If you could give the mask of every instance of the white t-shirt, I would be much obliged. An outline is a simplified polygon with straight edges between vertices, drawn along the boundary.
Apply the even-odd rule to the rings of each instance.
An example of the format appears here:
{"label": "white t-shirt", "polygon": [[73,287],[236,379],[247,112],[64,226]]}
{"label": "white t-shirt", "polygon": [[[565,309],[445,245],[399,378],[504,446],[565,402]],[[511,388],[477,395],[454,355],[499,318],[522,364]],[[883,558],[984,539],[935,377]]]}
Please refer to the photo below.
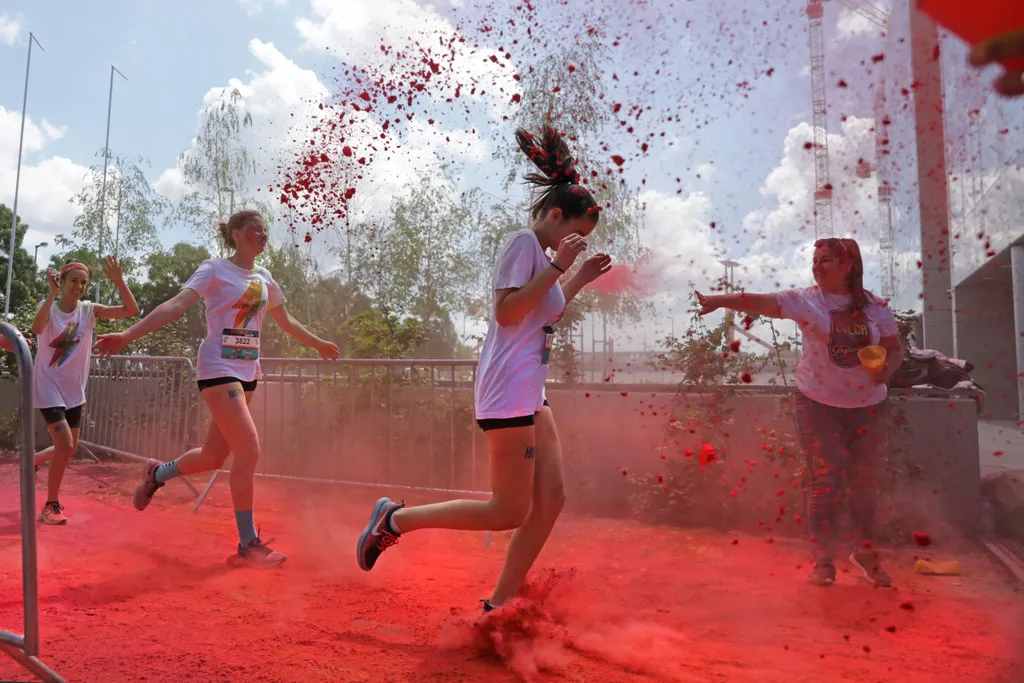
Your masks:
{"label": "white t-shirt", "polygon": [[259,360],[261,324],[266,311],[284,303],[285,299],[280,288],[266,269],[258,268],[251,271],[240,268],[227,259],[210,259],[203,262],[181,289],[192,289],[205,300],[207,332],[198,352],[197,375],[198,380],[232,377],[245,382],[262,378]]}
{"label": "white t-shirt", "polygon": [[[549,366],[544,360],[547,335],[544,328],[552,325],[562,318],[566,302],[560,285],[556,282],[544,296],[536,307],[515,325],[501,326],[497,324],[493,308],[486,337],[481,352],[475,389],[475,413],[477,419],[499,419],[532,415],[541,409],[545,396],[543,389]],[[527,284],[550,263],[534,232],[529,229],[521,229],[510,236],[499,254],[493,278],[493,290],[520,288]]]}
{"label": "white t-shirt", "polygon": [[783,291],[776,295],[783,317],[797,322],[803,337],[802,356],[796,372],[796,385],[799,391],[816,402],[839,408],[855,408],[876,405],[887,397],[887,386],[871,384],[870,376],[862,367],[856,352],[863,347],[877,344],[882,336],[898,336],[898,328],[894,315],[884,303],[869,296],[869,305],[859,314],[851,314],[846,309],[851,299],[849,295],[830,295],[815,287]]}
{"label": "white t-shirt", "polygon": [[88,378],[95,325],[95,311],[93,302],[79,300],[75,309],[69,313],[62,312],[56,302],[51,306],[49,318],[42,332],[38,335],[33,377],[34,402],[36,408],[62,407],[66,409],[78,407],[86,402],[86,386]]}

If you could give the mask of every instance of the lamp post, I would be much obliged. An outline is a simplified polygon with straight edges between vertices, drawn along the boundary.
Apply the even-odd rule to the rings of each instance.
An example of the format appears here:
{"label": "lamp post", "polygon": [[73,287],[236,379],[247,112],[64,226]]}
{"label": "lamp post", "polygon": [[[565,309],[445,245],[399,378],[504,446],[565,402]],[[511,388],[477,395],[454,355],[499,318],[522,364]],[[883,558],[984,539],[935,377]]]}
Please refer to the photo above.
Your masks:
{"label": "lamp post", "polygon": [[[20,175],[27,102],[32,47],[34,43],[43,49],[40,43],[35,39],[34,34],[30,32],[29,37],[28,53],[23,100],[21,127],[16,175],[16,181],[12,213],[12,217],[4,307],[4,321],[8,317],[10,310],[10,299],[16,242],[17,213],[20,184]],[[38,636],[34,636],[32,640],[36,640]]]}
{"label": "lamp post", "polygon": [[[103,252],[103,237],[106,226],[105,203],[105,198],[108,168],[109,164],[109,144],[112,104],[112,97],[115,72],[127,81],[127,77],[111,64],[110,82],[108,94],[108,105],[105,146],[104,151],[104,168],[99,201],[100,205],[100,219],[98,252],[101,259]],[[101,296],[100,281],[98,277],[95,283],[95,299],[98,304]]]}
{"label": "lamp post", "polygon": [[38,251],[40,247],[44,247],[48,246],[48,242],[43,242],[36,245],[34,251],[34,264],[38,272]]}

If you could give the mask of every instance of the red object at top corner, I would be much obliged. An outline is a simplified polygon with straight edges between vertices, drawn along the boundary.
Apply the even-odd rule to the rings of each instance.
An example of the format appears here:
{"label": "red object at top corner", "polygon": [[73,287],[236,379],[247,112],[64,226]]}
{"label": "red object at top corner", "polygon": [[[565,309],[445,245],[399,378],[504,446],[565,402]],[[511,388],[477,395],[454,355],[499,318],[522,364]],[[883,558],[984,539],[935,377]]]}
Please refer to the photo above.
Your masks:
{"label": "red object at top corner", "polygon": [[[1006,32],[1024,29],[1024,0],[978,0],[968,3],[958,0],[917,0],[917,5],[920,10],[927,14],[936,22],[970,44],[975,45]],[[1002,61],[1003,66],[1008,70],[1024,69],[1024,57]]]}

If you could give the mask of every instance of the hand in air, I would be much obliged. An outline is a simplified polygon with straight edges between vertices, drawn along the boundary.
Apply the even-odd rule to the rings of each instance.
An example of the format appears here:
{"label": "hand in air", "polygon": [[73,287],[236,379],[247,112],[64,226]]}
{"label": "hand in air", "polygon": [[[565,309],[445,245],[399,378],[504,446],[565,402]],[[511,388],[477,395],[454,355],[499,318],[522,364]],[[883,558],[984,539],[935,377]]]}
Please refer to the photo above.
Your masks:
{"label": "hand in air", "polygon": [[698,291],[696,294],[698,301],[701,307],[699,313],[700,317],[715,311],[720,307],[715,301],[715,297],[711,296],[711,297],[704,295]]}
{"label": "hand in air", "polygon": [[50,296],[54,296],[58,293],[60,285],[57,273],[51,269],[48,268],[46,272],[46,281],[49,287],[49,292]]}
{"label": "hand in air", "polygon": [[322,340],[314,346],[321,358],[325,360],[337,360],[340,356],[340,352],[338,346],[331,342]]}
{"label": "hand in air", "polygon": [[[1010,30],[974,46],[970,55],[970,63],[978,67],[1001,61],[1024,59],[1024,29]],[[1019,68],[1011,70],[1005,70],[995,82],[995,90],[1003,95],[1012,97],[1024,95],[1024,70]]]}
{"label": "hand in air", "polygon": [[123,282],[123,260],[116,259],[115,257],[110,256],[103,259],[103,271],[108,280],[114,284],[119,284]]}
{"label": "hand in air", "polygon": [[578,277],[581,277],[585,283],[590,283],[611,270],[611,256],[602,253],[589,258],[584,263],[579,270]]}
{"label": "hand in air", "polygon": [[125,348],[129,343],[123,333],[111,333],[99,335],[93,347],[93,353],[100,357],[106,358],[117,354]]}
{"label": "hand in air", "polygon": [[587,243],[584,237],[577,234],[573,234],[563,238],[552,261],[565,272],[570,269],[578,256],[587,248]]}

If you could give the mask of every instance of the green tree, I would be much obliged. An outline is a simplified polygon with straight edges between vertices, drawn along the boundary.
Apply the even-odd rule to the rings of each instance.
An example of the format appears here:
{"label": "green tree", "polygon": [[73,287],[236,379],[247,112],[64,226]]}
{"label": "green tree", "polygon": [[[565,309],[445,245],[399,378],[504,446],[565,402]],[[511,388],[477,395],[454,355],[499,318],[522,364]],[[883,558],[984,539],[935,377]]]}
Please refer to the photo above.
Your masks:
{"label": "green tree", "polygon": [[402,318],[385,308],[372,308],[346,320],[342,326],[347,341],[346,348],[346,358],[405,358],[410,356],[415,349],[426,341],[427,336],[420,321],[410,318]]}
{"label": "green tree", "polygon": [[[346,283],[336,274],[323,275],[318,264],[303,257],[299,248],[287,244],[280,247],[268,246],[261,259],[261,264],[268,269],[281,288],[287,302],[288,310],[309,329],[319,336],[337,343],[345,353],[347,343],[343,327],[349,318],[370,309],[371,303],[368,297],[361,293],[355,283]],[[309,351],[280,330],[275,324],[265,326],[263,352],[266,357],[288,357],[309,355]]]}
{"label": "green tree", "polygon": [[[356,231],[361,238],[355,251],[357,280],[377,306],[401,317],[415,317],[432,333],[456,341],[449,311],[464,310],[478,295],[476,289],[479,278],[477,259],[473,259],[475,214],[472,197],[459,196],[447,180],[424,176],[408,195],[394,200],[388,220],[375,225],[362,225]],[[455,350],[453,344],[448,344],[449,354]]]}
{"label": "green tree", "polygon": [[175,220],[191,227],[204,242],[214,244],[220,256],[224,256],[225,252],[214,227],[236,211],[245,208],[254,208],[262,213],[269,227],[273,221],[273,211],[268,203],[249,196],[248,181],[256,171],[256,163],[242,139],[244,131],[251,128],[253,123],[252,115],[244,107],[243,97],[238,88],[224,91],[219,99],[205,110],[202,125],[191,147],[179,157],[179,167],[189,191],[182,199],[175,212]]}
{"label": "green tree", "polygon": [[[34,255],[22,247],[29,226],[21,221],[19,215],[15,232],[15,246],[13,275],[11,285],[11,300],[8,308],[12,313],[17,310],[28,300],[43,295],[46,290],[45,282],[40,276],[33,260]],[[12,211],[6,205],[0,204],[0,252],[3,256],[0,265],[0,300],[6,295],[6,288],[10,239],[11,235]]]}
{"label": "green tree", "polygon": [[[210,258],[209,251],[204,247],[181,242],[174,245],[171,249],[150,254],[144,261],[147,271],[147,280],[135,292],[143,317],[161,304],[175,296],[203,261]],[[205,335],[205,321],[203,306],[193,306],[180,318],[176,327],[182,344],[189,349],[196,349]]]}
{"label": "green tree", "polygon": [[66,251],[86,249],[101,256],[112,255],[125,259],[125,273],[130,276],[141,260],[140,256],[160,248],[158,222],[170,209],[170,202],[153,188],[145,176],[143,166],[148,167],[150,163],[141,157],[131,158],[114,154],[104,184],[102,163],[92,166],[85,187],[71,201],[83,211],[74,220],[72,235],[60,235],[55,242]]}

